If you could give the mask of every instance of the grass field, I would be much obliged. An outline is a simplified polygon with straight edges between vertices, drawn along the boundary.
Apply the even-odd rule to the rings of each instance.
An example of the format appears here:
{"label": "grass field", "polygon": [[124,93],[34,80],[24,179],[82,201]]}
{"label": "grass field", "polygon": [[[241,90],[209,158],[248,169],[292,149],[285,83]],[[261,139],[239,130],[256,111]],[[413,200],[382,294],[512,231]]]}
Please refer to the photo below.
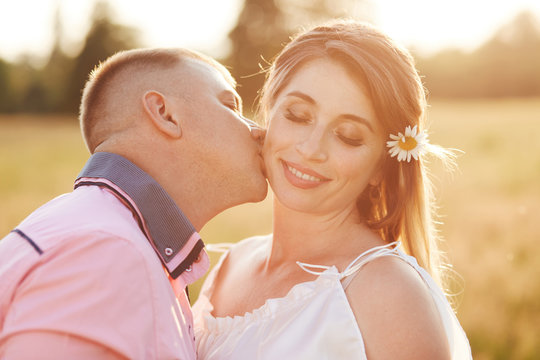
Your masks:
{"label": "grass field", "polygon": [[[434,174],[442,219],[441,231],[446,241],[443,246],[451,263],[462,279],[455,288],[458,316],[470,340],[475,359],[540,359],[540,246],[540,140],[540,99],[506,99],[497,101],[434,101],[429,111],[431,141],[447,147],[457,148],[465,152],[458,159],[459,170],[452,175],[443,171],[441,166],[434,164]],[[10,116],[0,116],[0,232],[1,236],[17,225],[28,213],[54,196],[70,191],[74,179],[88,157],[75,120],[52,117]],[[259,204],[247,204],[225,212],[208,224],[201,233],[207,242],[236,241],[247,236],[271,232],[270,200]],[[195,298],[201,283],[193,285],[191,292]],[[211,260],[216,261],[218,255],[213,255]]]}

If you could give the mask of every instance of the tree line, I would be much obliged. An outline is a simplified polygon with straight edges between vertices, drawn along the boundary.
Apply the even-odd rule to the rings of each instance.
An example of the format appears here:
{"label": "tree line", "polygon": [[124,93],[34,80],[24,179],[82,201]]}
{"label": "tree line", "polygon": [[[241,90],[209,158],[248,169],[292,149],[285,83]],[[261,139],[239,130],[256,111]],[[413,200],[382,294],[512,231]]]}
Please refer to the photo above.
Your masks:
{"label": "tree line", "polygon": [[77,113],[83,86],[86,81],[91,70],[102,61],[117,51],[140,47],[138,29],[118,24],[114,22],[111,9],[106,2],[97,2],[91,16],[91,25],[82,44],[78,55],[73,57],[66,54],[61,48],[61,29],[58,10],[55,19],[55,40],[53,48],[47,62],[43,67],[37,68],[31,65],[31,59],[24,59],[16,63],[9,63],[0,59],[0,112],[7,113],[19,112],[42,113]]}
{"label": "tree line", "polygon": [[435,97],[465,98],[472,97],[496,98],[501,97],[531,97],[540,95],[540,32],[537,20],[531,12],[521,12],[513,20],[499,29],[488,41],[472,52],[468,53],[457,50],[445,50],[431,57],[417,57],[417,66],[423,77],[428,90]]}
{"label": "tree line", "polygon": [[[417,61],[417,66],[431,97],[467,98],[540,96],[540,31],[537,20],[531,12],[523,12],[498,30],[489,40],[472,52],[449,49],[428,57],[413,53]],[[101,61],[120,50],[135,48],[140,46],[137,29],[115,23],[110,9],[105,2],[97,2],[92,15],[92,24],[82,44],[80,52],[75,56],[67,56],[60,47],[61,33],[58,15],[56,22],[56,40],[47,63],[43,67],[35,68],[28,59],[13,64],[0,59],[0,113],[26,112],[41,113],[77,113],[82,88],[90,71]],[[244,100],[246,111],[254,110],[258,92],[264,80],[264,69],[288,40],[291,34],[299,30],[298,24],[312,24],[336,17],[351,16],[364,20],[372,20],[363,16],[370,5],[369,1],[335,0],[271,0],[246,0],[236,25],[229,34],[231,49],[228,56],[219,60],[229,68],[239,83],[238,91]]]}

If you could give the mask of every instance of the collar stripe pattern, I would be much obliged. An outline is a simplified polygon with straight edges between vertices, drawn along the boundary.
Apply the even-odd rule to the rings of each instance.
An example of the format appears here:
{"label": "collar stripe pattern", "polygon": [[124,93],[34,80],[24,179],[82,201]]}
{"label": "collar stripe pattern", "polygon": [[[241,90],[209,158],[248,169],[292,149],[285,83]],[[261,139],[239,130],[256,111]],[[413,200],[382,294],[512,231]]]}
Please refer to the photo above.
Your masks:
{"label": "collar stripe pattern", "polygon": [[[78,176],[78,180],[84,178],[84,181],[76,181],[75,188],[80,186],[91,185],[106,187],[111,190],[131,207],[133,201],[142,215],[143,219],[139,218],[137,211],[133,211],[139,223],[141,229],[153,246],[170,275],[175,279],[186,270],[190,270],[193,263],[198,257],[204,246],[202,239],[197,241],[183,261],[179,262],[173,260],[186,244],[196,231],[182,211],[162,187],[148,174],[127,159],[115,153],[98,152],[92,155]],[[132,202],[114,188],[99,179],[106,179],[118,187],[130,197]],[[144,224],[148,230],[149,234],[145,231]],[[93,177],[97,181],[91,181]]]}

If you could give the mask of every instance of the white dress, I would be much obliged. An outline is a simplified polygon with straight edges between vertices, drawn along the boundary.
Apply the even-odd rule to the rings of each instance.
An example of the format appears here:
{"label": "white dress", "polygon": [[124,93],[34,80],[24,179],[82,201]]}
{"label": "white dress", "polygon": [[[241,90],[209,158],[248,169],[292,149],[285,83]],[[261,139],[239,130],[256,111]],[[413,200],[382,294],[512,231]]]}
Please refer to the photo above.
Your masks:
{"label": "white dress", "polygon": [[[315,280],[296,284],[285,297],[268,299],[264,305],[242,316],[228,317],[217,317],[212,316],[213,306],[209,300],[211,288],[225,256],[225,254],[209,275],[193,309],[195,322],[195,333],[199,360],[247,359],[298,360],[306,359],[367,359],[362,335],[343,288],[348,285],[347,277],[356,273],[363,265],[379,256],[395,256],[405,261],[418,272],[428,287],[441,316],[447,336],[453,360],[472,359],[470,347],[466,336],[445,296],[427,272],[417,264],[416,259],[403,253],[398,247],[398,242],[387,245],[373,248],[363,253],[348,266],[341,274],[334,265],[330,267],[298,263],[301,268],[318,276]],[[322,269],[315,272],[309,269]]]}

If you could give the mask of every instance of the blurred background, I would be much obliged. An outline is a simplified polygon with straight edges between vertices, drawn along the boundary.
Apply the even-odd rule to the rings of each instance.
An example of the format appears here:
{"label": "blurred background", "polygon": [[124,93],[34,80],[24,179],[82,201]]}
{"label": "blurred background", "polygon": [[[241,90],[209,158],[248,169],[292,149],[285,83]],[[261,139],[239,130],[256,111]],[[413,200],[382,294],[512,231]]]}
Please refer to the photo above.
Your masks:
{"label": "blurred background", "polygon": [[[76,115],[83,83],[94,66],[118,50],[154,46],[184,46],[209,54],[227,65],[240,84],[239,90],[249,116],[264,78],[261,72],[292,35],[303,27],[336,17],[348,17],[372,22],[411,50],[429,93],[430,138],[435,143],[464,151],[458,160],[459,171],[449,175],[436,163],[433,170],[441,217],[441,231],[445,241],[443,248],[457,275],[452,288],[457,314],[469,338],[475,359],[540,359],[540,224],[540,27],[540,2],[535,0],[456,0],[452,1],[398,0],[155,0],[151,3],[133,0],[31,0],[5,1],[0,2],[0,237],[6,234],[34,209],[53,197],[71,190],[73,181],[89,156],[80,136]],[[233,242],[252,235],[271,232],[270,195],[263,203],[240,206],[221,214],[202,230],[206,242]],[[201,281],[191,288],[192,300],[196,299]],[[213,254],[213,264],[219,255]]]}

